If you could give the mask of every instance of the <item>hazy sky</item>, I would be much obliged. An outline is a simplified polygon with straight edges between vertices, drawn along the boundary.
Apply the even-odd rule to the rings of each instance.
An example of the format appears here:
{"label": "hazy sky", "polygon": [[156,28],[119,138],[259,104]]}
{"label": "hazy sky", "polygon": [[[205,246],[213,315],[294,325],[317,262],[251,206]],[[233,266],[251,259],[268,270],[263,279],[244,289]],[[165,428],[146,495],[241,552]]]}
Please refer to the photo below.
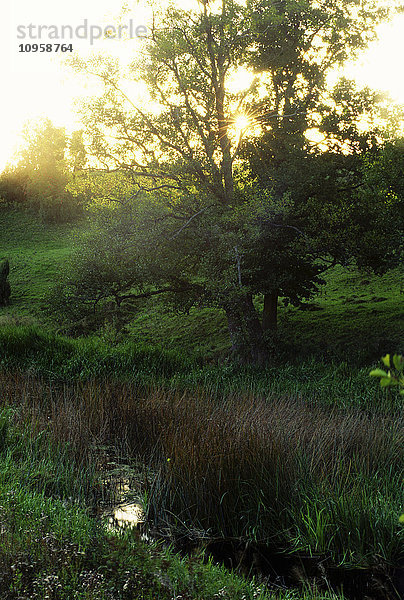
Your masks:
{"label": "hazy sky", "polygon": [[[0,21],[2,28],[0,43],[2,78],[0,125],[1,138],[0,153],[0,171],[5,165],[19,141],[18,135],[26,119],[42,116],[49,117],[56,125],[65,126],[69,129],[78,128],[73,106],[74,98],[84,95],[92,95],[97,92],[96,82],[79,80],[61,66],[62,54],[19,52],[19,43],[41,43],[41,39],[28,39],[28,25],[33,24],[36,28],[31,32],[38,38],[38,25],[69,26],[75,28],[87,22],[87,29],[116,24],[117,18],[121,14],[120,25],[129,27],[132,18],[132,29],[146,24],[147,10],[139,3],[126,1],[131,11],[127,16],[121,12],[123,0],[68,0],[65,4],[51,0],[1,0],[0,11]],[[389,91],[396,100],[404,103],[404,79],[402,75],[402,58],[404,54],[404,15],[399,15],[390,23],[379,27],[379,40],[361,58],[355,65],[349,65],[345,71],[346,75],[356,78],[362,84]],[[74,52],[86,55],[92,52],[105,52],[124,59],[135,53],[139,42],[135,39],[94,39],[92,46],[89,39],[73,39]],[[51,31],[43,28],[42,37]],[[98,29],[92,29],[97,36]],[[189,4],[193,0],[184,0]]]}

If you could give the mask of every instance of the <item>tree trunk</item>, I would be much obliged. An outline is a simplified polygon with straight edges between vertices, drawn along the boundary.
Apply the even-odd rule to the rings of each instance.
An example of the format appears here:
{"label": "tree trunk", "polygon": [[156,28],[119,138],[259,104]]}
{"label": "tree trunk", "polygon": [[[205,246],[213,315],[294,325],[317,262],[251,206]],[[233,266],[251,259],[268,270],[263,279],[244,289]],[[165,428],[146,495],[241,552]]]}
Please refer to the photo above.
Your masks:
{"label": "tree trunk", "polygon": [[232,347],[232,351],[234,358],[242,364],[253,364],[261,366],[266,364],[269,356],[264,337],[264,333],[259,319],[253,303],[251,294],[248,294],[230,304],[230,302],[223,306],[226,313]]}
{"label": "tree trunk", "polygon": [[235,358],[242,364],[252,363],[261,366],[267,363],[268,359],[268,351],[265,342],[262,327],[253,303],[251,295],[246,295],[231,305],[229,303],[225,308],[232,345],[232,352]]}
{"label": "tree trunk", "polygon": [[264,304],[262,322],[262,327],[264,332],[269,331],[276,332],[277,328],[277,320],[278,298],[279,290],[274,290],[270,293],[264,295]]}
{"label": "tree trunk", "polygon": [[265,342],[263,329],[259,320],[257,312],[253,304],[252,295],[246,295],[242,300],[243,315],[249,342],[252,363],[262,366],[265,365],[268,361],[269,356],[267,347]]}
{"label": "tree trunk", "polygon": [[232,306],[225,307],[228,325],[232,346],[231,348],[232,354],[237,360],[243,363],[248,362],[247,359],[248,350],[246,342],[242,318],[236,307]]}

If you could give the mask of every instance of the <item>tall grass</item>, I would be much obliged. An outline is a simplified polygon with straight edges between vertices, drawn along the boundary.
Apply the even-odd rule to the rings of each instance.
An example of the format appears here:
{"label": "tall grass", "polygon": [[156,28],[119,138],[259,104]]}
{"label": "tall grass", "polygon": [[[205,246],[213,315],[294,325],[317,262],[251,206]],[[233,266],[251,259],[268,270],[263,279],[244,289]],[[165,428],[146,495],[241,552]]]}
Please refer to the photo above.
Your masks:
{"label": "tall grass", "polygon": [[151,348],[140,343],[136,344],[123,343],[118,346],[111,346],[96,337],[73,339],[58,335],[34,325],[21,326],[3,325],[0,330],[0,367],[7,369],[17,367],[26,371],[57,379],[85,379],[102,376],[126,376],[135,380],[169,377],[180,370],[188,369],[193,366],[193,362],[173,352],[165,352],[158,348]]}
{"label": "tall grass", "polygon": [[158,526],[202,531],[211,536],[252,539],[278,550],[331,557],[335,564],[370,565],[380,560],[396,564],[403,555],[404,532],[397,521],[404,501],[402,492],[404,425],[403,413],[394,411],[383,416],[380,412],[322,407],[295,397],[265,397],[242,394],[213,399],[206,391],[182,392],[118,382],[83,381],[72,384],[49,383],[17,374],[0,376],[3,400],[8,404],[18,401],[25,419],[45,423],[51,436],[62,444],[68,444],[78,461],[96,445],[114,445],[127,457],[140,458],[149,465],[145,480],[149,516]]}
{"label": "tall grass", "polygon": [[239,367],[231,363],[215,365],[206,364],[192,356],[128,341],[113,345],[107,343],[98,337],[71,339],[31,325],[22,326],[6,325],[0,327],[0,370],[20,369],[29,374],[42,376],[56,381],[67,382],[73,380],[87,381],[97,378],[117,379],[151,387],[156,386],[170,390],[194,390],[198,393],[202,388],[210,396],[220,400],[225,395],[244,393],[267,397],[272,394],[277,397],[284,395],[303,398],[307,401],[332,407],[338,406],[344,408],[355,406],[385,412],[400,407],[394,397],[380,391],[377,386],[369,384],[369,368],[359,369],[346,362],[327,364],[313,358],[299,363],[299,357],[290,356],[288,362],[274,359],[269,368]]}
{"label": "tall grass", "polygon": [[[87,502],[92,502],[91,487],[96,484],[95,469],[86,459],[90,457],[87,451],[81,465],[65,444],[57,441],[58,430],[44,426],[42,405],[38,401],[39,386],[35,387],[32,380],[15,390],[18,394],[25,390],[27,404],[18,404],[19,396],[15,395],[13,408],[0,408],[0,597],[4,600],[19,600],[23,598],[62,600],[107,600],[116,599],[169,600],[180,597],[209,600],[268,600],[275,597],[255,581],[247,581],[211,563],[203,564],[199,557],[182,558],[154,545],[146,547],[135,532],[127,530],[120,536],[107,532],[100,521],[91,516]],[[276,600],[336,600],[337,596],[308,589],[301,593],[279,589]],[[27,414],[24,410],[29,404],[32,410]],[[49,405],[48,390],[43,389]],[[71,475],[74,464],[75,478]],[[17,378],[14,383],[23,383]]]}
{"label": "tall grass", "polygon": [[219,536],[252,538],[284,551],[298,550],[314,554],[328,554],[337,562],[366,565],[379,556],[388,561],[396,561],[402,552],[404,539],[397,520],[403,498],[401,483],[402,475],[403,419],[371,417],[354,412],[344,414],[307,407],[299,401],[283,399],[270,401],[232,400],[222,407],[210,406],[201,398],[182,397],[172,404],[171,413],[159,439],[164,458],[151,492],[150,511],[155,519],[171,521],[176,519],[176,523],[192,523],[197,527]]}
{"label": "tall grass", "polygon": [[58,568],[67,575],[72,563],[80,568],[85,556],[99,535],[97,524],[89,518],[86,507],[91,497],[91,492],[95,483],[95,468],[90,464],[79,465],[73,462],[65,446],[54,441],[47,431],[20,421],[20,426],[16,427],[18,409],[0,408],[1,438],[0,461],[0,594],[2,598],[16,598],[24,595],[23,591],[29,588],[33,598],[39,597],[34,594],[33,583],[39,571],[48,569],[52,573]]}

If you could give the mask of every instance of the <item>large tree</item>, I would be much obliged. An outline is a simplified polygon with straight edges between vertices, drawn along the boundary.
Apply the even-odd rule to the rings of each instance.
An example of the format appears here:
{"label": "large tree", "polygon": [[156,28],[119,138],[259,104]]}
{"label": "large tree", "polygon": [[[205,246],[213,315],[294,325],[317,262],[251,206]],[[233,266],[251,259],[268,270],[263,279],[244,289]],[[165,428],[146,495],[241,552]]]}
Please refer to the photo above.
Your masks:
{"label": "large tree", "polygon": [[[304,187],[306,180],[295,174],[308,163],[313,173],[313,150],[304,134],[316,126],[341,154],[344,142],[361,149],[360,131],[353,121],[343,137],[338,125],[345,123],[344,96],[327,93],[326,78],[328,71],[363,49],[374,34],[375,25],[389,13],[370,0],[326,0],[322,1],[302,0],[256,1],[245,4],[224,0],[220,5],[201,2],[194,12],[171,8],[154,19],[143,55],[128,69],[129,79],[147,84],[148,101],[138,102],[131,96],[117,62],[110,59],[95,59],[86,64],[76,59],[73,66],[99,76],[105,84],[105,94],[84,106],[82,119],[92,140],[91,151],[105,170],[124,173],[132,186],[132,201],[139,201],[141,191],[154,191],[152,206],[145,205],[136,221],[138,239],[152,249],[156,265],[136,295],[143,295],[145,284],[150,286],[148,293],[158,293],[157,285],[166,280],[161,292],[175,291],[220,307],[226,312],[234,350],[245,359],[263,363],[267,358],[263,328],[253,303],[254,294],[265,293],[267,307],[265,325],[274,325],[278,293],[297,301],[313,293],[321,271],[332,262],[332,248],[317,243],[315,227],[305,231],[304,213],[293,192]],[[230,83],[244,68],[255,69],[256,77],[238,93]],[[368,111],[364,103],[357,105],[357,122]],[[256,138],[243,148],[243,135],[249,132]]]}

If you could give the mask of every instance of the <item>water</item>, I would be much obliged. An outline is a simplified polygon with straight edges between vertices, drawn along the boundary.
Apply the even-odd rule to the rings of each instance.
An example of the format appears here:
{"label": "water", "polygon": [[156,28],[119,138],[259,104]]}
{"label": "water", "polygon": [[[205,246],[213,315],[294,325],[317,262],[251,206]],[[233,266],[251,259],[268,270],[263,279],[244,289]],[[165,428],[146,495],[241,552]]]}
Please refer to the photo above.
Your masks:
{"label": "water", "polygon": [[129,481],[120,479],[113,482],[114,488],[113,496],[115,497],[114,505],[103,508],[101,512],[102,516],[108,518],[108,525],[109,529],[114,531],[127,528],[137,528],[145,519],[144,509],[138,499],[133,500],[134,491],[131,489]]}

